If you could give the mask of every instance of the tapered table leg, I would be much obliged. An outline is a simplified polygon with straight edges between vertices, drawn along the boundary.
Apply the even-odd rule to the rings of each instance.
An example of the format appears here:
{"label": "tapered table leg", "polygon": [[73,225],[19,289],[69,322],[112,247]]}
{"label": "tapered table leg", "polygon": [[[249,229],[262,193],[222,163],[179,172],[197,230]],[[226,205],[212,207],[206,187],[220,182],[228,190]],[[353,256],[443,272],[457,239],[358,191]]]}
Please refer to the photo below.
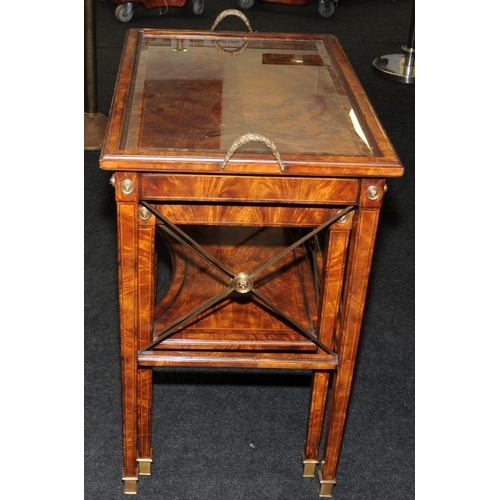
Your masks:
{"label": "tapered table leg", "polygon": [[302,455],[303,467],[303,477],[315,477],[316,467],[319,461],[319,449],[322,429],[324,418],[324,413],[328,392],[329,381],[331,372],[315,371],[312,376],[312,382],[311,397],[306,439],[305,449]]}
{"label": "tapered table leg", "polygon": [[318,475],[320,484],[319,497],[328,497],[332,495],[333,487],[336,483],[336,475],[355,365],[371,265],[374,246],[384,188],[383,182],[367,180],[362,183],[362,199],[357,221],[349,252],[349,260],[346,276],[346,285],[343,301],[343,307],[340,326],[339,351],[339,362],[334,381],[326,434],[324,454],[324,461]]}
{"label": "tapered table leg", "polygon": [[138,387],[137,352],[138,348],[137,341],[138,312],[137,307],[138,294],[137,259],[137,196],[135,186],[137,182],[137,176],[133,174],[124,179],[124,174],[116,174],[113,178],[117,202],[118,266],[118,280],[120,324],[121,375],[122,379],[122,413],[123,477],[125,493],[134,495],[137,491],[138,471],[137,463],[138,413],[137,399]]}
{"label": "tapered table leg", "polygon": [[[155,292],[156,282],[155,243],[155,216],[144,207],[141,204],[138,208],[138,244],[137,248],[138,260],[138,349],[144,348],[152,341],[154,318]],[[153,460],[152,451],[152,369],[148,367],[143,367],[138,370],[138,456],[137,460],[140,475],[151,475],[151,468]]]}
{"label": "tapered table leg", "polygon": [[[322,289],[318,321],[319,336],[321,341],[335,350],[337,349],[337,340],[335,336],[336,323],[339,315],[339,310],[348,244],[352,225],[353,213],[349,213],[328,229],[328,237],[324,254],[323,266],[318,275],[323,276]],[[302,457],[303,463],[303,477],[314,477],[316,468],[319,461],[319,451],[326,407],[331,372],[325,371],[314,371],[312,377],[311,397],[305,447]]]}

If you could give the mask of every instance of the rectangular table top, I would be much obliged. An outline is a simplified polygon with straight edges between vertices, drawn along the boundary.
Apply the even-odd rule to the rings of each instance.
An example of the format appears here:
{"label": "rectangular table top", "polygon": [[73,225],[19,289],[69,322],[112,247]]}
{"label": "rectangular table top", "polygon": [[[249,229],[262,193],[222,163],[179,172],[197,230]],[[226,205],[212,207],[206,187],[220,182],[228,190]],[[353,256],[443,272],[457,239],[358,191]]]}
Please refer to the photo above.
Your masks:
{"label": "rectangular table top", "polygon": [[130,29],[125,42],[105,142],[102,149],[100,164],[102,169],[136,171],[230,172],[242,174],[386,177],[401,176],[402,167],[386,134],[336,38],[330,35],[237,32],[204,32],[169,30]]}

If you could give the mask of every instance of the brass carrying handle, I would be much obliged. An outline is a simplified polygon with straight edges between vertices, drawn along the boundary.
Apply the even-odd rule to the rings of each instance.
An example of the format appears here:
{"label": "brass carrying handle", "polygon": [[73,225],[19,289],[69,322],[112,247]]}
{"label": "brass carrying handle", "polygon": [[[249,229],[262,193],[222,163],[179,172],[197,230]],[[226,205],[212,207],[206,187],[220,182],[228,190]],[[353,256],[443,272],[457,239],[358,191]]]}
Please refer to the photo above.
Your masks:
{"label": "brass carrying handle", "polygon": [[224,159],[222,164],[220,166],[220,170],[223,170],[230,159],[239,147],[249,142],[260,142],[266,145],[270,149],[276,160],[278,164],[281,171],[283,172],[285,168],[278,151],[273,141],[266,136],[256,133],[248,133],[241,136],[234,141],[227,153]]}
{"label": "brass carrying handle", "polygon": [[223,11],[218,15],[211,28],[212,32],[220,22],[226,17],[232,15],[236,16],[243,20],[249,31],[251,32],[253,31],[251,27],[250,23],[247,17],[240,11],[236,9],[228,9]]}

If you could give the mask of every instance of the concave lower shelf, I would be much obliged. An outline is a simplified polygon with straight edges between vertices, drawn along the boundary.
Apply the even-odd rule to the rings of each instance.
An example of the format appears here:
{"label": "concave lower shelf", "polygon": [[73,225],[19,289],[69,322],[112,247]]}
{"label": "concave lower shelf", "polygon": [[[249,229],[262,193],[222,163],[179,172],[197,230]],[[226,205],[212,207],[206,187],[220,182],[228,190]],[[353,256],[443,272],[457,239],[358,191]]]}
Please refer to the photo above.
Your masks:
{"label": "concave lower shelf", "polygon": [[[324,349],[317,332],[318,307],[321,285],[322,256],[319,239],[314,236],[276,260],[277,255],[305,235],[304,229],[277,227],[182,226],[182,230],[206,252],[232,272],[232,277],[204,258],[194,249],[178,241],[159,229],[157,238],[158,272],[153,341],[147,348],[139,352],[139,366],[202,366],[208,364],[213,367],[332,369],[337,365],[337,354],[330,348]],[[232,286],[232,279],[241,273],[251,276],[252,281],[248,293],[237,292]],[[216,302],[206,308],[207,301],[215,296]],[[164,279],[165,269],[170,276]]]}

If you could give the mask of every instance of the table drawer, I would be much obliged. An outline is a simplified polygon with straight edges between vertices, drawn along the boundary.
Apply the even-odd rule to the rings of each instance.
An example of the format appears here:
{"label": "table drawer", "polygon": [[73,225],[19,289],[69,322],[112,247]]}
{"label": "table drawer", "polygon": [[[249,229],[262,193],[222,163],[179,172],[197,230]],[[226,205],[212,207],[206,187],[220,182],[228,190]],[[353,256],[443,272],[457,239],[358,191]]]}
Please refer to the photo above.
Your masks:
{"label": "table drawer", "polygon": [[226,201],[231,202],[297,204],[303,203],[328,205],[341,204],[357,204],[359,189],[359,179],[351,179],[272,177],[216,175],[176,175],[154,174],[141,174],[141,198],[146,200],[157,201],[193,200],[202,202]]}

